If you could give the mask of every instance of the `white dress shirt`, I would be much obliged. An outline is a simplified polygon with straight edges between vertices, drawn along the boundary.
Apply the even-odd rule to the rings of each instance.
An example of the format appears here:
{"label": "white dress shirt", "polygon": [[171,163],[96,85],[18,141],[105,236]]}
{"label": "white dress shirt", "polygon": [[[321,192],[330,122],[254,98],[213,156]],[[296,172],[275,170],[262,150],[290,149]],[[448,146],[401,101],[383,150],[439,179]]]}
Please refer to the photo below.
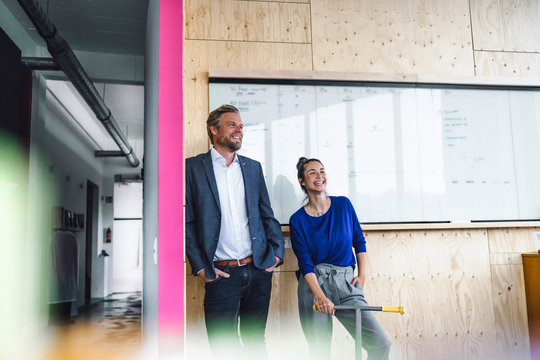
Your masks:
{"label": "white dress shirt", "polygon": [[212,147],[211,152],[213,167],[219,195],[221,211],[221,227],[217,249],[213,260],[231,260],[244,258],[252,254],[250,233],[249,231],[244,182],[242,173],[238,157],[236,153],[233,161],[228,167],[224,157]]}

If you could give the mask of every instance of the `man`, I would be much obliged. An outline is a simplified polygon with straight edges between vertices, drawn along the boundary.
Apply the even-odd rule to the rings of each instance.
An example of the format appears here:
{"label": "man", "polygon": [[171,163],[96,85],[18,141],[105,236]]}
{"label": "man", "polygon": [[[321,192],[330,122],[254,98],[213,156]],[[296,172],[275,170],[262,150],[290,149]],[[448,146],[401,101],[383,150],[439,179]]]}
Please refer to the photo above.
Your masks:
{"label": "man", "polygon": [[194,275],[200,276],[205,282],[204,312],[209,341],[214,355],[219,357],[236,354],[241,339],[245,345],[260,349],[265,346],[264,337],[272,284],[272,274],[275,268],[283,262],[284,246],[280,224],[274,217],[260,163],[238,154],[243,138],[243,125],[237,108],[231,105],[224,105],[210,113],[207,122],[207,132],[213,147],[209,152],[186,159],[186,252]]}

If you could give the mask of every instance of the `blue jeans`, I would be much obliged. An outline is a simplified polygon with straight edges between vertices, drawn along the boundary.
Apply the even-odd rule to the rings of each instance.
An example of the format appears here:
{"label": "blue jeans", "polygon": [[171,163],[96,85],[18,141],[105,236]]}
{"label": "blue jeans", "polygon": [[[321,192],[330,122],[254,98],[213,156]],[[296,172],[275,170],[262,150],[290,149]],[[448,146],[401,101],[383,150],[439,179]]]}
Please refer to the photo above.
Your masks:
{"label": "blue jeans", "polygon": [[220,277],[211,282],[205,283],[205,294],[204,303],[205,319],[209,342],[213,353],[220,358],[224,356],[231,356],[238,355],[241,350],[240,339],[247,349],[258,349],[257,353],[260,355],[265,354],[265,331],[269,307],[272,284],[272,273],[256,268],[252,263],[244,266],[224,267],[218,268],[230,274],[229,278]]}

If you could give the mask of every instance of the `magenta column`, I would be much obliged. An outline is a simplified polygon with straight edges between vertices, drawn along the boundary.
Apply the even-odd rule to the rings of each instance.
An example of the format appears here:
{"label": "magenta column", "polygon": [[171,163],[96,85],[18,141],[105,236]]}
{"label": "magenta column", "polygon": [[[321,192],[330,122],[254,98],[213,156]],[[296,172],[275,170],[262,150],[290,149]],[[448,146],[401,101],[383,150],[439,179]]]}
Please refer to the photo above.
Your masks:
{"label": "magenta column", "polygon": [[159,277],[159,348],[160,354],[182,353],[184,344],[184,271],[183,261],[184,257],[183,202],[183,146],[182,55],[183,29],[183,0],[159,0],[159,104],[158,108],[159,124],[159,172],[158,189],[159,233],[158,255]]}

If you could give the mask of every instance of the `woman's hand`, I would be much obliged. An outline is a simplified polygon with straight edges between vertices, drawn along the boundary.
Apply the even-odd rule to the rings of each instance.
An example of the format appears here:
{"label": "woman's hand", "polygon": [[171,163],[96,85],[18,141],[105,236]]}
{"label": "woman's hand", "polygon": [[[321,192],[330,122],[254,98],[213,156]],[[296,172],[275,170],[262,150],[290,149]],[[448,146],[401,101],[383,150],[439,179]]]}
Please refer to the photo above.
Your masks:
{"label": "woman's hand", "polygon": [[353,286],[355,286],[356,283],[359,283],[362,289],[364,288],[365,280],[365,276],[363,277],[359,276],[355,276],[352,281],[351,284]]}
{"label": "woman's hand", "polygon": [[335,312],[333,308],[334,304],[327,297],[323,295],[323,296],[319,298],[315,298],[315,306],[318,312],[334,315],[334,311]]}
{"label": "woman's hand", "polygon": [[304,278],[311,290],[315,298],[315,302],[314,306],[317,311],[323,313],[330,314],[334,315],[334,311],[333,308],[334,304],[328,299],[320,287],[317,281],[316,275],[313,273],[309,273],[305,275],[304,274]]}
{"label": "woman's hand", "polygon": [[354,277],[352,282],[351,283],[352,287],[353,286],[358,282],[363,290],[364,286],[367,272],[367,253],[365,252],[361,252],[356,254],[358,270],[358,276]]}

